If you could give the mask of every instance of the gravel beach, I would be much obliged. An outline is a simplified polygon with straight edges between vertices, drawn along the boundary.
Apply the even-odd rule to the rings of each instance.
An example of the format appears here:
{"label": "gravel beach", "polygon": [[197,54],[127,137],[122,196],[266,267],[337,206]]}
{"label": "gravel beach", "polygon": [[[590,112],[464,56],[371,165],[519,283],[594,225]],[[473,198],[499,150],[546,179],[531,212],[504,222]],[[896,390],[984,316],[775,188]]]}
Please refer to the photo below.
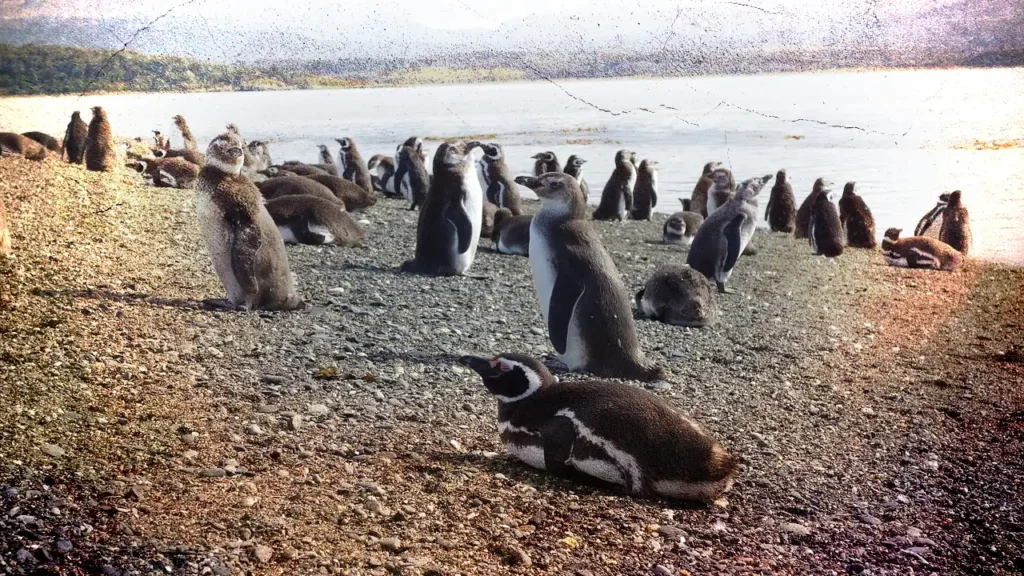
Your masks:
{"label": "gravel beach", "polygon": [[[415,216],[402,201],[382,200],[361,215],[368,237],[356,248],[290,246],[289,257],[308,307],[296,313],[205,312],[197,301],[224,296],[198,234],[190,191],[145,187],[135,173],[99,174],[51,160],[40,163],[0,158],[0,195],[7,208],[15,255],[0,262],[0,574],[417,574],[421,575],[1018,574],[1024,565],[1024,269],[973,261],[956,274],[885,267],[880,252],[851,249],[834,261],[812,256],[807,242],[757,230],[754,256],[742,256],[729,284],[740,293],[721,297],[721,320],[711,328],[687,329],[637,319],[638,339],[650,360],[667,368],[668,380],[645,385],[706,426],[743,463],[735,489],[710,507],[630,498],[610,488],[580,485],[533,470],[506,456],[495,429],[496,404],[475,375],[453,361],[461,352],[551,354],[526,258],[496,254],[484,240],[471,272],[481,278],[434,278],[401,274],[397,267],[414,252]],[[632,294],[660,264],[685,262],[685,249],[659,243],[664,214],[649,222],[594,222]]]}

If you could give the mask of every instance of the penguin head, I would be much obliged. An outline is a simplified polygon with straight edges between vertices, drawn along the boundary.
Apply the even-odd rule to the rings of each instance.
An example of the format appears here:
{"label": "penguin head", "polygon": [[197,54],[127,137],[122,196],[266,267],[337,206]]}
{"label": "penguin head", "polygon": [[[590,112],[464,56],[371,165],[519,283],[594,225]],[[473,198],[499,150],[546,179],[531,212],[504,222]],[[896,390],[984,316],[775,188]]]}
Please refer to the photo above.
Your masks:
{"label": "penguin head", "polygon": [[785,184],[787,180],[787,176],[786,169],[780,169],[776,175],[776,180],[777,184]]}
{"label": "penguin head", "polygon": [[94,118],[106,119],[106,114],[103,108],[99,106],[96,106],[91,109]]}
{"label": "penguin head", "polygon": [[577,169],[581,170],[583,166],[588,160],[576,155],[574,155],[569,158],[568,165]]}
{"label": "penguin head", "polygon": [[691,211],[691,199],[686,198],[682,198],[680,199],[682,206],[682,210],[685,211]]}
{"label": "penguin head", "polygon": [[505,353],[490,359],[484,357],[468,355],[460,357],[459,362],[477,372],[481,377],[489,392],[502,403],[511,403],[524,400],[542,387],[554,383],[554,378],[543,364],[534,358],[518,354]]}
{"label": "penguin head", "polygon": [[960,190],[955,190],[954,192],[950,193],[947,202],[947,206],[959,206],[961,202],[961,194],[962,194]]}
{"label": "penguin head", "polygon": [[352,144],[351,139],[347,137],[336,139],[339,144],[342,150],[347,150],[351,148]]}
{"label": "penguin head", "polygon": [[230,123],[226,125],[226,129],[227,131],[240,136],[240,132],[238,128],[235,124],[231,123]]}
{"label": "penguin head", "polygon": [[437,148],[434,158],[434,169],[435,173],[446,169],[450,170],[454,168],[463,168],[467,167],[471,159],[471,153],[473,149],[480,146],[480,142],[472,141],[467,143],[460,140],[452,142],[444,142]]}
{"label": "penguin head", "polygon": [[844,186],[843,195],[842,193],[842,198],[848,198],[853,196],[856,184],[854,181],[848,181]]}
{"label": "penguin head", "polygon": [[949,203],[950,193],[944,193],[939,195],[939,201],[942,203]]}
{"label": "penguin head", "polygon": [[148,167],[148,163],[144,160],[137,160],[129,164],[133,169],[140,173],[145,173]]}
{"label": "penguin head", "polygon": [[235,175],[239,174],[244,160],[243,143],[240,136],[231,132],[225,132],[214,139],[210,144],[207,150],[207,163],[227,173]]}
{"label": "penguin head", "polygon": [[157,148],[159,149],[154,149],[152,153],[155,158],[162,158],[166,156],[167,152],[166,150]]}
{"label": "penguin head", "polygon": [[376,168],[380,162],[382,156],[378,154],[371,157],[367,164],[368,170],[372,170]]}
{"label": "penguin head", "polygon": [[884,237],[894,241],[898,240],[902,229],[896,228],[888,228],[884,234]]}
{"label": "penguin head", "polygon": [[497,161],[501,159],[503,155],[503,152],[500,146],[496,144],[479,144],[484,153],[484,159],[492,161]]}
{"label": "penguin head", "polygon": [[615,163],[618,167],[618,165],[632,164],[632,157],[633,153],[628,150],[623,149],[616,152]]}
{"label": "penguin head", "polygon": [[524,176],[515,177],[515,182],[530,189],[541,199],[543,204],[556,203],[563,203],[568,206],[571,199],[581,197],[582,193],[575,178],[562,172],[549,172],[538,177]]}
{"label": "penguin head", "polygon": [[[737,192],[736,197],[742,200],[749,200],[754,198],[758,195],[765,185],[772,177],[771,175],[766,175],[768,176],[748,179],[741,183]],[[718,180],[716,178],[716,184],[718,184]]]}
{"label": "penguin head", "polygon": [[732,174],[728,169],[718,166],[712,173],[712,177],[715,185],[725,188],[729,187],[729,186],[732,181]]}
{"label": "penguin head", "polygon": [[819,177],[814,183],[813,187],[812,192],[822,192],[830,190],[833,185],[832,181],[824,177]]}
{"label": "penguin head", "polygon": [[72,119],[75,120],[80,120],[81,118],[81,116],[80,111],[74,111],[72,115]]}

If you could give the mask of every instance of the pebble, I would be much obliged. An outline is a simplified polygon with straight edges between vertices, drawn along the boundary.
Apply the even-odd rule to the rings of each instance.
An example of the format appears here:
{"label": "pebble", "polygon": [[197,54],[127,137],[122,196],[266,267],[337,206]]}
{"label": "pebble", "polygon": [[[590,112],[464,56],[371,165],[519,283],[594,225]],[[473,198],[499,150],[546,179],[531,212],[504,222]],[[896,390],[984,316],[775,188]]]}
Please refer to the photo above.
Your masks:
{"label": "pebble", "polygon": [[52,457],[56,458],[61,457],[65,455],[65,451],[57,445],[45,443],[40,446],[40,450],[44,453]]}
{"label": "pebble", "polygon": [[654,572],[656,576],[673,576],[674,572],[672,568],[667,567],[663,565],[656,565]]}
{"label": "pebble", "polygon": [[398,553],[402,551],[402,542],[397,538],[392,537],[381,540],[381,546],[385,549],[389,551],[394,553]]}
{"label": "pebble", "polygon": [[73,544],[69,541],[64,539],[56,540],[56,547],[58,551],[63,554],[70,552],[73,548]]}
{"label": "pebble", "polygon": [[866,514],[859,514],[854,517],[861,523],[874,526],[882,524],[882,520],[870,515]]}
{"label": "pebble", "polygon": [[226,476],[227,474],[226,470],[219,468],[212,468],[204,471],[203,474],[206,477],[213,478]]}
{"label": "pebble", "polygon": [[242,506],[246,508],[250,508],[254,506],[258,502],[258,498],[253,496],[246,496],[242,501]]}
{"label": "pebble", "polygon": [[532,566],[532,559],[526,551],[520,547],[512,545],[504,546],[501,551],[506,560],[510,565],[526,567]]}
{"label": "pebble", "polygon": [[288,428],[293,431],[297,431],[301,429],[302,425],[302,419],[300,415],[296,414],[290,417],[288,421]]}
{"label": "pebble", "polygon": [[258,407],[258,412],[265,414],[270,414],[278,412],[279,408],[277,405],[269,404],[265,404]]}
{"label": "pebble", "polygon": [[323,404],[310,404],[307,410],[310,415],[315,416],[326,416],[330,414],[330,408]]}
{"label": "pebble", "polygon": [[786,523],[781,525],[781,531],[797,537],[808,537],[811,533],[811,529],[803,525],[796,523]]}
{"label": "pebble", "polygon": [[761,434],[754,432],[752,435],[759,447],[767,447],[769,444],[765,437]]}
{"label": "pebble", "polygon": [[257,545],[254,550],[254,554],[259,562],[264,564],[269,563],[274,554],[274,550],[270,547],[263,545]]}
{"label": "pebble", "polygon": [[194,444],[198,441],[199,435],[197,432],[190,432],[179,435],[180,441],[185,444],[188,445]]}
{"label": "pebble", "polygon": [[245,432],[250,435],[261,435],[263,432],[261,428],[256,424],[250,424],[245,428]]}
{"label": "pebble", "polygon": [[669,390],[673,387],[669,382],[663,381],[657,381],[653,382],[645,383],[645,387],[650,390],[657,391],[662,391]]}
{"label": "pebble", "polygon": [[661,535],[671,539],[676,539],[687,535],[685,531],[680,528],[674,526],[666,525],[662,525],[664,526],[659,526],[658,531]]}
{"label": "pebble", "polygon": [[913,527],[908,527],[906,533],[908,537],[913,538],[919,538],[923,536],[923,532],[919,528]]}
{"label": "pebble", "polygon": [[538,327],[530,327],[530,332],[536,335],[544,335],[544,330]]}

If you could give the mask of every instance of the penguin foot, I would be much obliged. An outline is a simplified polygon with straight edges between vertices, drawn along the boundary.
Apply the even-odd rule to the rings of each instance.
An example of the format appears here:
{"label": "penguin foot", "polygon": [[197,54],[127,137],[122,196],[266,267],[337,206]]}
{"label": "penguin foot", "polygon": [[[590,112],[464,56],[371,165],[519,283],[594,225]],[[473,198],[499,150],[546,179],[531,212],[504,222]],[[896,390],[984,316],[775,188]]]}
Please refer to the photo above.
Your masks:
{"label": "penguin foot", "polygon": [[725,283],[717,282],[717,286],[719,294],[737,294],[738,292],[734,289],[730,287],[727,287]]}
{"label": "penguin foot", "polygon": [[228,300],[221,298],[216,299],[206,299],[201,301],[201,304],[204,309],[212,311],[222,311],[226,312],[233,311],[237,311],[241,309],[241,307],[237,306]]}

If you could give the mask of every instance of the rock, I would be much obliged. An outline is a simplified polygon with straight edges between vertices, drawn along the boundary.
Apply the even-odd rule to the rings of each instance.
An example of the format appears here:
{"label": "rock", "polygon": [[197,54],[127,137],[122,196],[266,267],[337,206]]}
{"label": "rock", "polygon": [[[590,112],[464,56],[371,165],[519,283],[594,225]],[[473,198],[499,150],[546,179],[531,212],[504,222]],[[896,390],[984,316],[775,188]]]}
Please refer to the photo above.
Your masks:
{"label": "rock", "polygon": [[381,545],[384,549],[396,554],[402,552],[402,542],[397,538],[391,537],[389,538],[385,538],[381,540]]}
{"label": "rock", "polygon": [[504,562],[509,565],[516,566],[527,567],[532,566],[532,559],[525,550],[518,546],[512,545],[499,546],[496,551],[503,557]]}
{"label": "rock", "polygon": [[908,527],[907,530],[906,535],[911,538],[919,538],[923,536],[923,532],[919,528],[913,527]]}
{"label": "rock", "polygon": [[251,424],[245,427],[245,431],[247,434],[255,436],[263,433],[262,429],[256,424]]}
{"label": "rock", "polygon": [[674,576],[674,572],[672,568],[667,567],[663,565],[656,565],[654,572],[656,576]]}
{"label": "rock", "polygon": [[914,546],[919,547],[937,547],[937,543],[933,540],[928,538],[920,537],[915,537],[912,541]]}
{"label": "rock", "polygon": [[35,564],[36,560],[32,552],[25,548],[20,548],[15,554],[15,560],[20,564]]}
{"label": "rock", "polygon": [[296,414],[291,416],[288,420],[288,426],[289,430],[296,431],[300,430],[302,426],[302,419],[300,415]]}
{"label": "rock", "polygon": [[328,288],[328,293],[334,295],[340,295],[345,293],[345,289],[342,287],[333,287],[329,289]]}
{"label": "rock", "polygon": [[644,384],[645,388],[655,391],[663,391],[671,389],[672,385],[668,382],[664,381],[656,381]]}
{"label": "rock", "polygon": [[259,498],[252,496],[245,496],[242,501],[242,506],[246,508],[250,508],[254,506],[258,502]]}
{"label": "rock", "polygon": [[538,327],[530,327],[530,332],[536,335],[540,335],[540,336],[544,335],[544,330]]}
{"label": "rock", "polygon": [[257,545],[254,550],[254,554],[259,562],[263,564],[269,563],[272,558],[274,553],[273,549],[267,546],[263,545]]}
{"label": "rock", "polygon": [[57,458],[61,457],[65,455],[65,451],[57,445],[45,443],[40,446],[40,450],[44,453],[52,457]]}
{"label": "rock", "polygon": [[212,468],[204,471],[203,476],[210,478],[226,477],[227,471],[221,468]]}
{"label": "rock", "polygon": [[330,409],[326,405],[322,404],[310,404],[307,410],[310,415],[315,416],[326,416],[330,414]]}
{"label": "rock", "polygon": [[682,529],[674,526],[668,525],[662,525],[664,526],[659,526],[658,531],[661,535],[674,540],[681,537],[685,537],[688,534]]}
{"label": "rock", "polygon": [[65,554],[69,552],[73,549],[73,544],[69,541],[64,539],[60,539],[56,541],[56,548],[60,553]]}
{"label": "rock", "polygon": [[875,526],[882,524],[882,520],[870,515],[866,514],[858,514],[854,516],[858,521],[864,524]]}
{"label": "rock", "polygon": [[271,384],[283,384],[288,381],[285,377],[274,375],[264,375],[260,378],[263,382]]}
{"label": "rock", "polygon": [[197,442],[199,437],[198,432],[190,432],[184,433],[179,436],[181,442],[187,445],[193,444]]}
{"label": "rock", "polygon": [[268,414],[272,414],[278,412],[279,408],[277,405],[269,404],[265,404],[259,406],[257,410],[259,413]]}
{"label": "rock", "polygon": [[769,443],[763,435],[755,432],[756,433],[752,433],[752,435],[759,447],[768,447]]}
{"label": "rock", "polygon": [[785,523],[780,526],[780,530],[785,533],[801,538],[809,536],[811,533],[811,529],[803,525],[796,523]]}

